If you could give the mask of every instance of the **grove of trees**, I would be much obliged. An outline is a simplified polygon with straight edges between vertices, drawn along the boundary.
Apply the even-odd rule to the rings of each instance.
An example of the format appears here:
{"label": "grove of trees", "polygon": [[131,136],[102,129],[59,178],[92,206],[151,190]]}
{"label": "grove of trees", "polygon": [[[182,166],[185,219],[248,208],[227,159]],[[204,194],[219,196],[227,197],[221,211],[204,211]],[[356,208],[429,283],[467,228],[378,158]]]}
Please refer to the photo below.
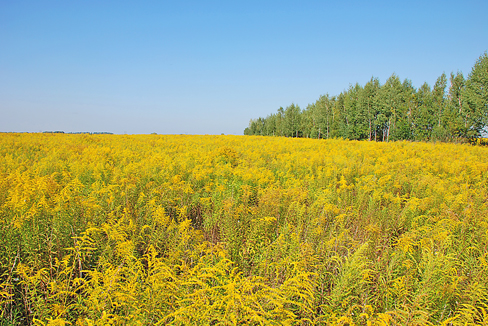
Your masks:
{"label": "grove of trees", "polygon": [[383,85],[374,77],[363,86],[356,83],[337,96],[323,95],[314,103],[302,110],[298,105],[292,104],[285,108],[280,107],[277,112],[264,118],[252,119],[248,127],[244,131],[244,135],[257,135],[318,138],[343,138],[347,139],[385,141],[398,140],[430,140],[455,141],[482,137],[484,128],[488,125],[488,55],[486,51],[476,62],[466,79],[461,72],[451,73],[449,77],[444,73],[438,77],[433,87],[424,82],[417,90],[407,78],[402,82],[396,74],[392,74]]}

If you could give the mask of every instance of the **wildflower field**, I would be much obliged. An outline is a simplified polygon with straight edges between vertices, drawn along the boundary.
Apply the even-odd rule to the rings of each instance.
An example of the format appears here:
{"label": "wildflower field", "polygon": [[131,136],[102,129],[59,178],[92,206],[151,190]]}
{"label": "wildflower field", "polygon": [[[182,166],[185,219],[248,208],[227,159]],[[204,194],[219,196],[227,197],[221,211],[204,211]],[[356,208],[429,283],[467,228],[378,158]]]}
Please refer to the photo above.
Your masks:
{"label": "wildflower field", "polygon": [[274,137],[242,136],[79,135],[57,134],[0,134],[0,325],[32,324],[39,325],[350,325],[488,325],[488,147],[462,144],[407,142],[382,143],[362,141],[297,139]]}

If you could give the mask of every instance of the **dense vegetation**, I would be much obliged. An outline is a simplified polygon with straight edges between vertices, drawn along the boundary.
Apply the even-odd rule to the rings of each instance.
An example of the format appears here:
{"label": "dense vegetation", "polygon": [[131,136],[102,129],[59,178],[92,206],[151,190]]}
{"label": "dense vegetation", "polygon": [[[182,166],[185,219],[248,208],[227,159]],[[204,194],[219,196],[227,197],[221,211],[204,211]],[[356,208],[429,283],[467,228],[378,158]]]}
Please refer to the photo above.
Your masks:
{"label": "dense vegetation", "polygon": [[451,74],[447,88],[447,75],[441,74],[432,89],[426,82],[417,90],[407,78],[402,82],[395,73],[381,86],[378,79],[373,78],[363,86],[356,83],[337,96],[322,95],[315,103],[302,110],[293,103],[285,109],[281,108],[277,112],[266,117],[251,120],[248,128],[244,130],[245,135],[269,135],[292,137],[323,138],[342,138],[346,139],[386,141],[393,140],[428,140],[457,141],[480,137],[488,122],[488,56],[486,52],[476,62],[466,80],[461,72]]}
{"label": "dense vegetation", "polygon": [[109,324],[232,325],[470,325],[488,323],[488,148],[457,144],[409,142],[365,142],[338,140],[293,139],[284,137],[25,134],[0,134],[0,325],[30,324],[43,325],[105,325]]}

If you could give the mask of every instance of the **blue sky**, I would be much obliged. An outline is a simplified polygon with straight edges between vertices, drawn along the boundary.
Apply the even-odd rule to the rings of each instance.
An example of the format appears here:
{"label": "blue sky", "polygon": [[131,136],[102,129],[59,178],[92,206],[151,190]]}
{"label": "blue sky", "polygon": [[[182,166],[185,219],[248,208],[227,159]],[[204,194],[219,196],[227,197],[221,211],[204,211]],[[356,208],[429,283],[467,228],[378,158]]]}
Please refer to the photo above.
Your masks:
{"label": "blue sky", "polygon": [[402,79],[409,78],[417,88],[426,82],[432,85],[440,74],[461,71],[467,76],[478,57],[488,49],[488,1],[197,1],[26,1],[0,0],[0,131],[105,131],[117,133],[204,134],[242,134],[250,119],[274,113],[280,106],[286,107],[293,102],[304,108],[324,94],[336,95],[356,82],[363,85],[373,76],[379,78],[382,84],[394,72]]}

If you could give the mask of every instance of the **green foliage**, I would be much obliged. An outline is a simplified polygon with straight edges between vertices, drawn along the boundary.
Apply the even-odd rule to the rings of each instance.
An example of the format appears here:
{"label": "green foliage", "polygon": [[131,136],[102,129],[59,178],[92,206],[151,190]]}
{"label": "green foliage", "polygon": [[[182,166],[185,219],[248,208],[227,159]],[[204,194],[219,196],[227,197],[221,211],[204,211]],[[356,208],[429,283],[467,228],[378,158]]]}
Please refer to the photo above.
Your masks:
{"label": "green foliage", "polygon": [[345,91],[334,97],[325,95],[302,111],[294,104],[267,117],[251,120],[249,126],[245,131],[244,135],[259,135],[316,138],[341,138],[355,140],[372,140],[379,141],[402,140],[418,140],[451,141],[458,142],[481,137],[483,130],[488,126],[488,57],[485,52],[476,62],[466,81],[461,73],[451,74],[448,94],[446,95],[447,77],[444,72],[435,82],[433,89],[426,82],[418,89],[414,88],[408,79],[401,82],[398,76],[394,74],[381,86],[377,78],[373,78],[363,86],[358,84],[352,85]]}
{"label": "green foliage", "polygon": [[466,86],[464,89],[464,96],[468,113],[466,119],[469,127],[468,130],[468,136],[479,137],[481,131],[488,123],[488,54],[485,52],[476,62],[466,81]]}

